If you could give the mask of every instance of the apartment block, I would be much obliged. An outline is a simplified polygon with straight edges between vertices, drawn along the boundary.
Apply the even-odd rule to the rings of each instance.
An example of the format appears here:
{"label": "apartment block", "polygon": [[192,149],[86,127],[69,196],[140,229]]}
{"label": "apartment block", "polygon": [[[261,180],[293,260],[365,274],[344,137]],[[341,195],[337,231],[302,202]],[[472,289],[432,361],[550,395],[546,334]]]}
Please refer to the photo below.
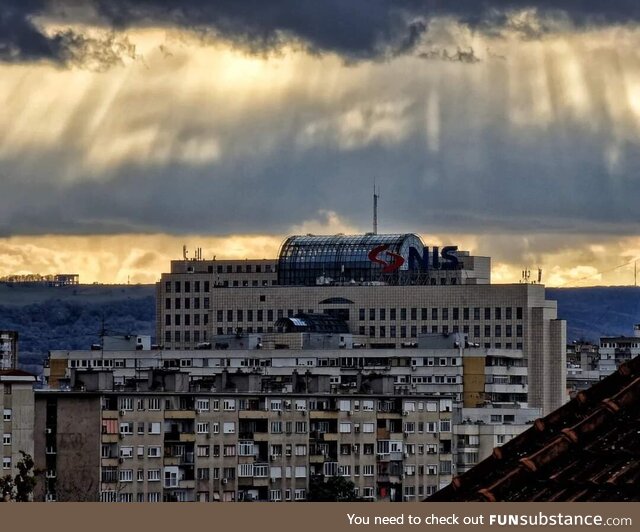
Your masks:
{"label": "apartment block", "polygon": [[33,386],[36,378],[28,373],[18,370],[0,370],[0,411],[2,415],[1,425],[2,429],[2,444],[0,448],[0,455],[2,466],[0,473],[3,477],[7,475],[15,476],[17,472],[17,464],[22,458],[21,451],[33,456],[34,452],[34,397]]}

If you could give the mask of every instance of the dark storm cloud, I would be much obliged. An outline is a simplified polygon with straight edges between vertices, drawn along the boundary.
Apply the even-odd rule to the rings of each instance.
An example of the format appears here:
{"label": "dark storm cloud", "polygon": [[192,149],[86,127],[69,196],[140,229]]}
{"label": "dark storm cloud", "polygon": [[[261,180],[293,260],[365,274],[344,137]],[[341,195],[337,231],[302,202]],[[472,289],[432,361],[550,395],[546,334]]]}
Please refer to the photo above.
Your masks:
{"label": "dark storm cloud", "polygon": [[[474,0],[308,0],[185,0],[172,2],[163,0],[4,0],[0,13],[0,60],[17,62],[47,59],[63,64],[78,63],[78,57],[83,51],[99,57],[98,45],[108,49],[106,64],[115,62],[113,55],[125,52],[107,41],[87,44],[82,37],[69,31],[47,36],[33,22],[33,16],[44,15],[59,23],[97,22],[111,29],[124,29],[143,26],[176,27],[200,32],[224,39],[253,52],[272,50],[293,39],[315,52],[334,52],[350,60],[391,56],[412,51],[427,29],[428,20],[438,16],[448,16],[483,32],[494,33],[507,26],[529,39],[547,31],[560,19],[578,26],[620,24],[639,21],[640,17],[640,3],[634,0],[562,2],[539,0],[478,1]],[[513,22],[508,15],[511,11],[534,8],[541,17],[541,23],[534,26],[525,21]]]}

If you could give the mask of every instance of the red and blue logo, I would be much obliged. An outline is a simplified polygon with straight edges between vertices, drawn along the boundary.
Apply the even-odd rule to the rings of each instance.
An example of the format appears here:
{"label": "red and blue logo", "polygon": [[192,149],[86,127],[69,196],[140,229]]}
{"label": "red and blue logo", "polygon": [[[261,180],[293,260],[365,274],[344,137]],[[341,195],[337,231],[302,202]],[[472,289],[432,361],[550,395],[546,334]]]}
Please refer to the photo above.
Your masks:
{"label": "red and blue logo", "polygon": [[[369,252],[368,257],[372,262],[378,263],[383,266],[382,271],[384,273],[390,273],[400,268],[404,264],[405,260],[401,255],[390,251],[386,251],[389,247],[388,243],[376,247]],[[386,252],[386,255],[392,258],[392,262],[389,262],[380,258],[379,255],[384,252]]]}

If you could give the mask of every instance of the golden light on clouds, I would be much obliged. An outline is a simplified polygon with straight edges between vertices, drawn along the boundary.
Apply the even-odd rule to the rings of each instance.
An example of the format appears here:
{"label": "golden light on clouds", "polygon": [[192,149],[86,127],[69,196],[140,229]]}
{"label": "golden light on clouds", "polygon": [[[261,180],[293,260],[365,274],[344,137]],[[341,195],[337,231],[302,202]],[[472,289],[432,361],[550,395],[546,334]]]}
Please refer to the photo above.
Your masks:
{"label": "golden light on clouds", "polygon": [[[182,246],[186,245],[191,258],[195,248],[202,247],[204,259],[246,259],[276,258],[285,235],[235,235],[219,237],[204,235],[186,235],[182,236],[127,234],[114,236],[58,236],[16,237],[0,239],[0,277],[13,274],[29,274],[80,273],[81,283],[152,283],[157,281],[161,273],[169,271],[170,261],[182,259]],[[519,283],[523,269],[530,269],[535,279],[539,266],[543,271],[543,284],[551,286],[631,285],[634,281],[634,259],[640,259],[640,238],[608,239],[595,246],[587,244],[550,253],[542,252],[519,260],[500,256],[501,251],[489,248],[479,249],[475,246],[485,238],[472,235],[451,234],[438,236],[422,235],[424,242],[433,245],[457,244],[460,248],[479,255],[492,255],[492,279],[494,283]],[[292,234],[329,234],[362,232],[340,222],[334,213],[330,213],[328,225],[320,221],[309,221],[292,228]],[[502,241],[517,246],[522,237],[514,236]],[[615,262],[620,255],[627,259],[627,264]],[[540,245],[545,245],[542,237]]]}

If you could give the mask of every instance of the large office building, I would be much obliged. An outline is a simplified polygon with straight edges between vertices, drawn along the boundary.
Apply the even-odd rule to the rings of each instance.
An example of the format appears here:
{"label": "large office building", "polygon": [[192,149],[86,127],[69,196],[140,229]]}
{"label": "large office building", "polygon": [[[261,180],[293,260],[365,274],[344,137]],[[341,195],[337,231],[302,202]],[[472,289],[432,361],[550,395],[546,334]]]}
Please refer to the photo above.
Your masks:
{"label": "large office building", "polygon": [[0,330],[0,370],[18,369],[18,331]]}
{"label": "large office building", "polygon": [[496,285],[490,284],[490,258],[476,257],[451,246],[441,248],[425,246],[416,234],[370,235],[292,236],[284,241],[277,260],[204,260],[200,258],[172,261],[170,273],[163,274],[157,286],[156,338],[165,350],[189,350],[215,341],[216,337],[237,334],[265,334],[279,331],[278,319],[306,314],[327,314],[346,322],[349,333],[359,337],[366,349],[399,348],[416,340],[419,334],[445,334],[461,332],[473,343],[487,349],[519,350],[528,362],[529,404],[548,413],[566,401],[565,363],[566,323],[557,319],[555,301],[546,300],[544,285],[527,283]]}

